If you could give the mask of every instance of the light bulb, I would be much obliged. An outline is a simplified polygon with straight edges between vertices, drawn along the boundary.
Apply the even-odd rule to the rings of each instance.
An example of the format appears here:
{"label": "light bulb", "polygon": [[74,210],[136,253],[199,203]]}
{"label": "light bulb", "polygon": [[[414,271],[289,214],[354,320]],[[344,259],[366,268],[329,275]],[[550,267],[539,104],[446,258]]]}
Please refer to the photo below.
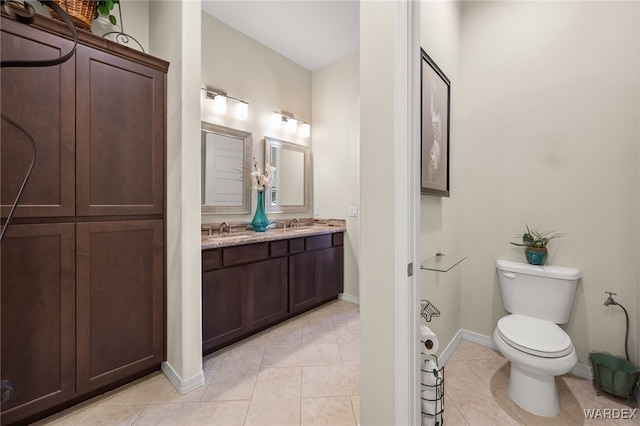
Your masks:
{"label": "light bulb", "polygon": [[237,119],[242,120],[247,120],[248,118],[248,104],[244,102],[240,101],[237,105],[236,108],[235,115]]}
{"label": "light bulb", "polygon": [[287,126],[286,130],[290,133],[295,133],[297,129],[297,120],[293,118],[289,118],[287,122]]}
{"label": "light bulb", "polygon": [[300,126],[299,133],[300,136],[306,138],[308,138],[310,135],[310,124],[306,123],[302,123]]}
{"label": "light bulb", "polygon": [[213,102],[213,107],[214,113],[219,114],[225,114],[227,110],[227,99],[225,96],[221,95],[215,95]]}
{"label": "light bulb", "polygon": [[282,125],[282,117],[280,113],[274,112],[273,111],[271,118],[271,124],[274,129],[280,129]]}

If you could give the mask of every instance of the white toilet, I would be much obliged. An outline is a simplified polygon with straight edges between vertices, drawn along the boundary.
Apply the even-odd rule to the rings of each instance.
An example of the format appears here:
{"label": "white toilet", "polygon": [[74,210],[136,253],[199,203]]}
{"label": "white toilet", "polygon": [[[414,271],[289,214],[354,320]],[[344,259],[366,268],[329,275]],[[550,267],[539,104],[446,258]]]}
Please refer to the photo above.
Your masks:
{"label": "white toilet", "polygon": [[510,314],[500,319],[492,337],[499,350],[511,363],[511,370],[507,390],[510,397],[517,405],[536,415],[548,417],[556,416],[560,410],[555,377],[569,372],[577,363],[577,355],[570,338],[557,324],[564,324],[569,321],[578,279],[582,276],[579,269],[555,266],[539,266],[499,259],[496,263],[504,307]]}

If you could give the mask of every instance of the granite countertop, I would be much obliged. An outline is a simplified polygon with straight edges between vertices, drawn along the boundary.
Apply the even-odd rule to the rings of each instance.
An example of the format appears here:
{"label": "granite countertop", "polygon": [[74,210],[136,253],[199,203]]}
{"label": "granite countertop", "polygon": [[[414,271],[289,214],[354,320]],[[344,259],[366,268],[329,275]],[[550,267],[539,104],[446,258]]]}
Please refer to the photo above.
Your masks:
{"label": "granite countertop", "polygon": [[297,228],[288,228],[268,229],[264,232],[246,231],[227,233],[221,236],[217,234],[217,229],[212,236],[201,235],[201,249],[203,250],[256,243],[261,242],[295,238],[316,235],[336,233],[346,231],[346,224],[344,220],[329,220],[327,221],[315,221],[309,225],[301,225]]}

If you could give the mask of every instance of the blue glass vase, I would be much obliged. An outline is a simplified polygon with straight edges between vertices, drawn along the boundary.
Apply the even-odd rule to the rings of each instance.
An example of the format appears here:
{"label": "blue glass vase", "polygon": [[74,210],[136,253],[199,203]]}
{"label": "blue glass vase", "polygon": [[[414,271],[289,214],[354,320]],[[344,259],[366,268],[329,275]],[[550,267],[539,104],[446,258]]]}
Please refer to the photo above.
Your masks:
{"label": "blue glass vase", "polygon": [[255,232],[264,232],[270,223],[267,217],[265,212],[265,208],[264,191],[257,191],[257,202],[256,211],[253,219],[251,224]]}

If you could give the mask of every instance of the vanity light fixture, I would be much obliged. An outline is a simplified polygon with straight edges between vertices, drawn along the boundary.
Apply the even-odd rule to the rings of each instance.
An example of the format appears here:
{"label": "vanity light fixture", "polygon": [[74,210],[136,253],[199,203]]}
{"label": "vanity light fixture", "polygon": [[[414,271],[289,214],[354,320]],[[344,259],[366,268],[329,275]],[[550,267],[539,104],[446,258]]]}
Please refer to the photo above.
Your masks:
{"label": "vanity light fixture", "polygon": [[202,89],[205,93],[206,98],[213,101],[213,111],[217,114],[226,114],[227,110],[227,102],[229,99],[234,101],[237,103],[235,111],[235,117],[240,120],[247,120],[248,116],[248,103],[243,100],[228,96],[225,91],[212,89]]}
{"label": "vanity light fixture", "polygon": [[281,111],[272,111],[271,121],[273,129],[278,129],[282,128],[282,123],[285,122],[285,130],[290,133],[295,133],[297,132],[300,137],[306,138],[310,136],[310,124],[295,118],[292,114],[287,112]]}

